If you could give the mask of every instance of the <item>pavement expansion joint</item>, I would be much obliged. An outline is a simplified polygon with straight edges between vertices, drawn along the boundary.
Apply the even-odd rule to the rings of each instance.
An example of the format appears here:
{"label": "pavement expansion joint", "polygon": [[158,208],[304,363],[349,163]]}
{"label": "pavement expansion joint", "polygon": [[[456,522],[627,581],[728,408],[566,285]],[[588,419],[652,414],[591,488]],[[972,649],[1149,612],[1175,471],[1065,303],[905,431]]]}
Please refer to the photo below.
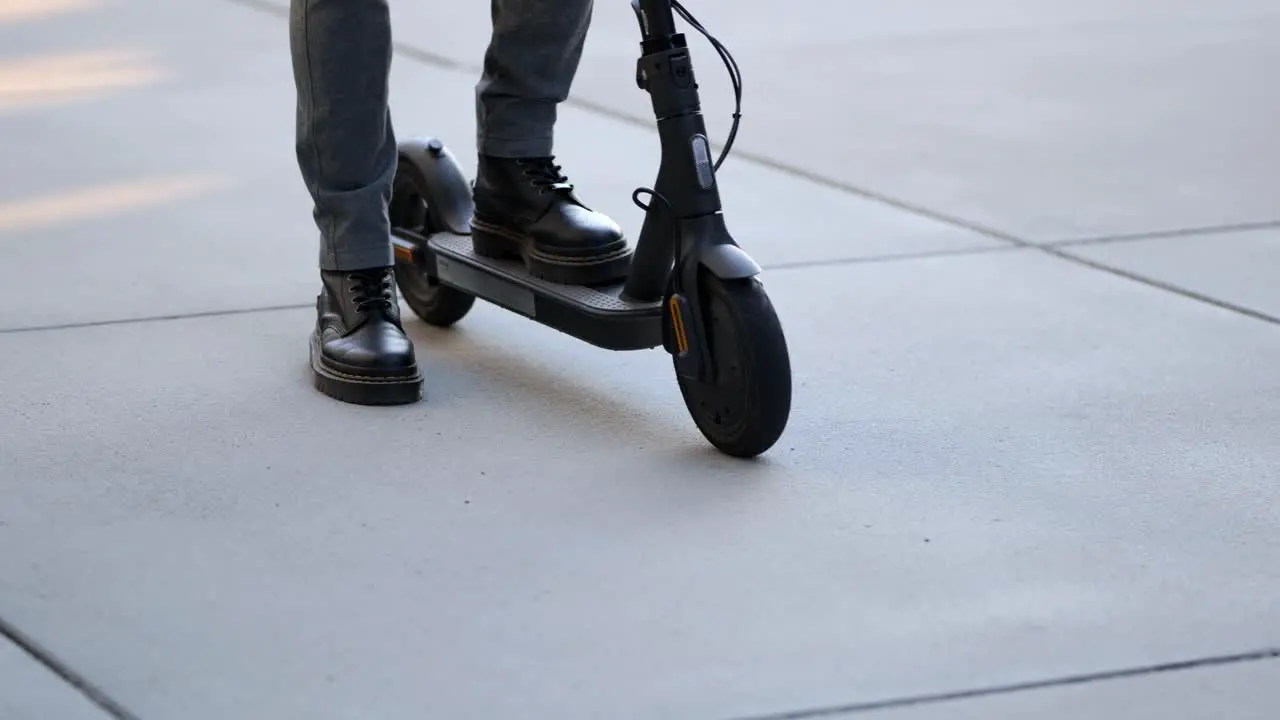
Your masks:
{"label": "pavement expansion joint", "polygon": [[0,638],[6,639],[75,689],[96,706],[117,720],[139,720],[136,716],[107,694],[58,658],[32,638],[27,636],[3,618],[0,618]]}
{"label": "pavement expansion joint", "polygon": [[292,304],[221,310],[202,311],[151,316],[144,316],[36,326],[22,326],[10,328],[0,328],[0,335],[76,329],[131,324],[229,316],[297,310],[315,307],[313,302]]}
{"label": "pavement expansion joint", "polygon": [[1139,677],[1164,673],[1188,671],[1204,668],[1280,659],[1280,648],[1266,648],[1261,650],[1158,664],[999,685],[980,688],[842,705],[811,708],[765,715],[743,717],[736,720],[814,720],[903,707],[947,702],[1051,688]]}
{"label": "pavement expansion joint", "polygon": [[1060,240],[1043,243],[1047,247],[1059,248],[1165,239],[1172,239],[1198,236],[1248,232],[1261,230],[1280,229],[1280,220],[1260,221],[1160,230],[1154,231]]}

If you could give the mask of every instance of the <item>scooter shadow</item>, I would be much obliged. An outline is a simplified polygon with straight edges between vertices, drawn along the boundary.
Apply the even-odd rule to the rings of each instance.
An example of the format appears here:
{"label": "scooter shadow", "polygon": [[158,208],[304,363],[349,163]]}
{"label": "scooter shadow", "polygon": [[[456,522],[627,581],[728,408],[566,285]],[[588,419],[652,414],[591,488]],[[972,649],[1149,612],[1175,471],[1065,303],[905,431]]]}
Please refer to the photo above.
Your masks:
{"label": "scooter shadow", "polygon": [[622,394],[601,391],[574,379],[574,365],[566,364],[562,373],[531,360],[519,350],[461,326],[442,329],[409,320],[405,329],[417,346],[426,366],[428,402],[437,407],[471,402],[466,389],[481,384],[500,387],[507,394],[521,397],[528,406],[555,408],[555,414],[580,425],[583,434],[604,432],[612,441],[639,451],[658,451],[670,457],[674,455],[698,464],[724,465],[739,468],[770,464],[766,455],[749,462],[729,457],[709,445],[686,415],[682,399],[665,356],[655,358],[659,371],[665,373],[669,389],[662,392],[667,402],[661,406],[628,402]]}

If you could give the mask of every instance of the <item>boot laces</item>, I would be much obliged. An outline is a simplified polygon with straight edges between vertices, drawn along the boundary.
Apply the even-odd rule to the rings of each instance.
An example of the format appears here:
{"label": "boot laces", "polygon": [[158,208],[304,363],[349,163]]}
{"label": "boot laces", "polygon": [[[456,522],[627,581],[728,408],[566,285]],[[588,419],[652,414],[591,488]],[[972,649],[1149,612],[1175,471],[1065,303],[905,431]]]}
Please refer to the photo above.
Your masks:
{"label": "boot laces", "polygon": [[558,190],[567,191],[573,190],[573,186],[562,172],[562,166],[554,164],[554,156],[545,158],[521,159],[516,161],[522,168],[524,175],[529,178],[532,185],[539,189],[540,194]]}
{"label": "boot laces", "polygon": [[357,310],[363,313],[368,313],[375,310],[389,310],[392,306],[394,299],[392,281],[390,274],[382,271],[374,272],[355,272],[348,275],[351,285],[352,299]]}

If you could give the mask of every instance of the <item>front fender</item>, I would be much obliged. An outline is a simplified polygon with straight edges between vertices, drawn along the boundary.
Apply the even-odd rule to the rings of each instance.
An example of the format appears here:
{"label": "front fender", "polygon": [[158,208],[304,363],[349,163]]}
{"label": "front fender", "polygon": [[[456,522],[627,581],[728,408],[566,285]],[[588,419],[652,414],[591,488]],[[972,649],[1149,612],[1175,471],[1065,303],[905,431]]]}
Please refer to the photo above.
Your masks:
{"label": "front fender", "polygon": [[474,210],[472,186],[456,157],[436,138],[427,137],[409,139],[399,143],[398,153],[401,169],[408,174],[426,202],[430,219],[433,227],[460,235],[469,235],[471,231],[471,221]]}
{"label": "front fender", "polygon": [[753,277],[761,273],[763,269],[743,249],[735,244],[725,243],[703,245],[699,254],[698,263],[716,277],[723,280],[742,279]]}

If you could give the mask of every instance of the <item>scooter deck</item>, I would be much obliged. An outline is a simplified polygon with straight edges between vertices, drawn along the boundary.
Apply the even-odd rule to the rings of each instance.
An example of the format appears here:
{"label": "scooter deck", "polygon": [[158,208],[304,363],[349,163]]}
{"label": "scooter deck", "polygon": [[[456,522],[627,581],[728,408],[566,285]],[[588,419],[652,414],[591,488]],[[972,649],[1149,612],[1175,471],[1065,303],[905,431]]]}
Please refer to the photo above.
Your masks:
{"label": "scooter deck", "polygon": [[474,253],[470,236],[439,232],[428,237],[397,229],[394,234],[397,254],[406,259],[410,257],[441,283],[525,316],[596,346],[613,350],[638,350],[662,346],[662,301],[638,302],[622,298],[623,282],[600,286],[563,285],[532,276],[520,260],[482,257]]}

